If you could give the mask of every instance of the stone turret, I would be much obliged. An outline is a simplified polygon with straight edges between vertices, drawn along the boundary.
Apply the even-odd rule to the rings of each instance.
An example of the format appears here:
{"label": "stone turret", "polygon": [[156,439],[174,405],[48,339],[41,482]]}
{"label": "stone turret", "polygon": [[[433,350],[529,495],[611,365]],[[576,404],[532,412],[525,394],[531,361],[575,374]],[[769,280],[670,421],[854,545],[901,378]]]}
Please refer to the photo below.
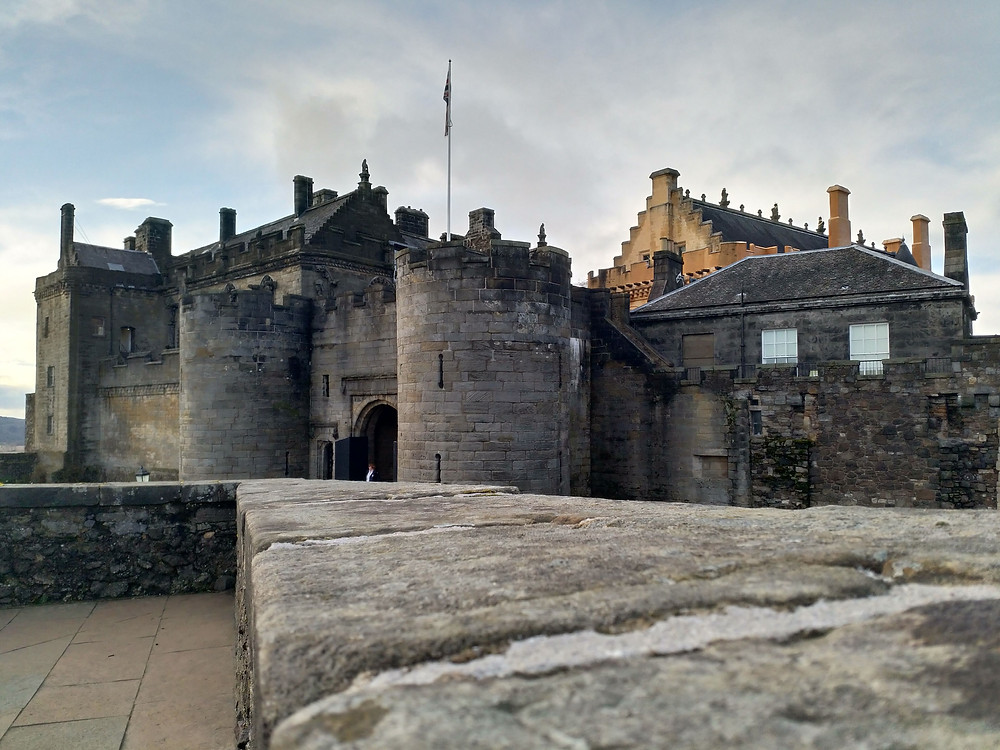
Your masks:
{"label": "stone turret", "polygon": [[515,484],[525,491],[559,494],[569,493],[569,395],[581,368],[573,365],[569,343],[571,315],[570,259],[565,251],[547,244],[534,249],[527,243],[501,240],[490,209],[472,211],[467,240],[437,243],[425,249],[406,248],[397,255],[397,325],[399,434],[398,449],[398,478],[402,481],[487,482]]}

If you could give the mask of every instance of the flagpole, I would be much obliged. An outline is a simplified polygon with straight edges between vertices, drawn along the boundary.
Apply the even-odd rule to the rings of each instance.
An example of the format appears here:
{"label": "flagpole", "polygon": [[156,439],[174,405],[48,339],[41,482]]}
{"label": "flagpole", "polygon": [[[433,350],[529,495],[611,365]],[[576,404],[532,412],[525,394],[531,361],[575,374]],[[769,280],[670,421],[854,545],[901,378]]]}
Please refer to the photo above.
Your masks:
{"label": "flagpole", "polygon": [[445,97],[447,105],[446,110],[447,159],[447,210],[446,241],[451,242],[451,147],[452,143],[451,138],[451,131],[452,127],[451,120],[451,60],[449,60],[449,65],[446,83]]}

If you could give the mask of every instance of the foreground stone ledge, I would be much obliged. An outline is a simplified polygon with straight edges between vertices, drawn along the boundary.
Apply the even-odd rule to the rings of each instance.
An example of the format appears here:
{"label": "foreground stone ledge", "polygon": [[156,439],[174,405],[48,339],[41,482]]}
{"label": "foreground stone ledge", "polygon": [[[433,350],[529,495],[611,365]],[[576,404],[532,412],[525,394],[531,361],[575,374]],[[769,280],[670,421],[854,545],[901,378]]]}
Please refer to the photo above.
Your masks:
{"label": "foreground stone ledge", "polygon": [[[245,482],[238,489],[238,709],[242,738],[250,747],[565,747],[848,746],[852,744],[987,747],[1000,742],[1000,727],[981,695],[1000,691],[995,622],[1000,611],[1000,549],[996,511],[932,511],[823,507],[796,512],[524,495],[508,488],[321,482]],[[713,635],[722,622],[728,636]]]}

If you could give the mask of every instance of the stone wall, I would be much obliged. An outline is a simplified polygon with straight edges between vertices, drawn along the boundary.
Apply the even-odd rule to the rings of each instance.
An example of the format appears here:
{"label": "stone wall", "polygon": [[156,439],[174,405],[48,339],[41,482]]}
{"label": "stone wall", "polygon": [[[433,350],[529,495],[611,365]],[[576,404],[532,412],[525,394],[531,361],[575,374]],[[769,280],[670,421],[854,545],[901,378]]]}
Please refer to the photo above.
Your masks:
{"label": "stone wall", "polygon": [[78,485],[11,485],[0,487],[0,607],[37,603],[223,590],[234,585],[236,568],[235,483],[212,483],[180,485],[163,483]]}
{"label": "stone wall", "polygon": [[[384,276],[369,279],[363,291],[346,291],[319,301],[314,311],[310,411],[310,478],[325,478],[331,467],[324,466],[326,446],[339,439],[359,434],[361,416],[374,402],[396,406],[396,299],[394,284]],[[379,466],[384,479],[390,479],[391,467]]]}
{"label": "stone wall", "polygon": [[30,482],[37,462],[37,454],[30,452],[11,452],[7,453],[0,453],[0,484],[25,483]]}
{"label": "stone wall", "polygon": [[256,477],[308,476],[310,300],[286,296],[284,305],[276,304],[271,290],[260,289],[190,295],[184,299],[181,319],[179,432],[181,457],[180,477],[183,481]]}
{"label": "stone wall", "polygon": [[[830,363],[820,366],[817,377],[797,377],[794,368],[763,368],[753,383],[734,384],[734,394],[756,400],[761,412],[761,437],[755,437],[754,505],[853,504],[871,506],[997,508],[998,425],[1000,421],[1000,378],[960,355],[952,361],[948,372],[927,372],[925,361],[886,361],[882,377],[858,376],[856,363]],[[775,484],[758,480],[764,476],[792,479],[791,470],[798,480],[786,485],[786,490],[797,484],[797,502],[771,496]],[[808,490],[802,483],[804,465],[808,467]],[[784,442],[785,450],[776,450],[776,441]]]}
{"label": "stone wall", "polygon": [[997,619],[1000,609],[997,512],[823,507],[793,512],[515,494],[509,488],[281,480],[242,483],[239,488],[239,578],[236,591],[238,744],[250,750],[308,748],[518,747],[533,750],[556,747],[856,747],[861,736],[877,747],[998,747],[1000,735],[995,719]]}
{"label": "stone wall", "polygon": [[849,331],[851,325],[877,321],[889,323],[892,358],[925,357],[948,357],[954,340],[962,333],[963,301],[959,298],[936,300],[932,305],[916,301],[890,301],[860,305],[856,303],[828,302],[809,308],[797,307],[793,310],[777,310],[778,305],[769,304],[734,306],[713,317],[696,312],[679,314],[677,319],[663,320],[632,319],[631,323],[662,355],[678,366],[683,365],[683,338],[688,334],[714,334],[715,364],[731,366],[743,364],[754,366],[762,362],[762,331],[772,329],[797,329],[798,362],[819,362],[848,359],[850,355]]}
{"label": "stone wall", "polygon": [[108,360],[101,364],[100,385],[90,407],[95,413],[101,428],[97,458],[105,479],[109,481],[130,481],[140,467],[150,472],[151,481],[177,481],[179,474],[178,404],[179,400],[179,353],[175,349],[163,352],[157,359],[135,356],[121,360]]}
{"label": "stone wall", "polygon": [[952,357],[939,360],[886,360],[881,376],[860,375],[856,361],[816,363],[800,377],[796,365],[760,366],[751,378],[739,378],[738,368],[716,367],[694,371],[695,381],[679,368],[658,368],[603,323],[595,327],[592,410],[595,440],[591,457],[594,496],[798,509],[819,504],[940,508],[997,508],[1000,447],[1000,339],[967,340],[953,346]]}

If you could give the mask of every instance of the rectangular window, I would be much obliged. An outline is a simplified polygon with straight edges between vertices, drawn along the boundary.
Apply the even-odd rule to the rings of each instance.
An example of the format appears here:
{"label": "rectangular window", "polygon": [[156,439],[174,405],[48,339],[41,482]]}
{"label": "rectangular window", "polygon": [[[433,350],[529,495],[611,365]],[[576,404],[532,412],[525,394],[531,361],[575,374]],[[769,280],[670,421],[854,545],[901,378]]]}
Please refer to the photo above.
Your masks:
{"label": "rectangular window", "polygon": [[889,334],[888,323],[867,323],[850,326],[850,359],[859,361],[859,373],[865,375],[878,375],[882,373],[882,361],[889,358]]}
{"label": "rectangular window", "polygon": [[102,317],[93,317],[91,323],[92,336],[97,337],[104,337],[105,333],[105,319]]}
{"label": "rectangular window", "polygon": [[330,379],[329,375],[325,374],[322,377],[322,397],[329,397],[330,393]]}
{"label": "rectangular window", "polygon": [[53,415],[49,414],[51,415],[47,415],[46,424],[46,431],[49,435],[53,434],[54,420]]}
{"label": "rectangular window", "polygon": [[762,364],[797,363],[797,329],[770,329],[762,331]]}
{"label": "rectangular window", "polygon": [[134,329],[130,327],[122,327],[120,330],[120,350],[122,354],[128,354],[134,352]]}
{"label": "rectangular window", "polygon": [[43,323],[43,337],[49,337],[49,331],[50,317],[46,316]]}
{"label": "rectangular window", "polygon": [[49,365],[46,370],[46,383],[47,387],[54,387],[54,366]]}

